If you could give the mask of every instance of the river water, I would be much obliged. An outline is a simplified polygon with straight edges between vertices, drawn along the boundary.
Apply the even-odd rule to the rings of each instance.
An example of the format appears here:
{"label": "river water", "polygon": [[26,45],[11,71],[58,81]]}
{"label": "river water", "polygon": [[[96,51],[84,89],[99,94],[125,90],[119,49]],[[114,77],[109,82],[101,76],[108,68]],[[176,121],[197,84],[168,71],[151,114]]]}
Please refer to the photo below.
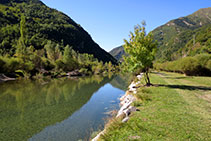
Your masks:
{"label": "river water", "polygon": [[51,80],[50,82],[42,80],[40,81],[18,81],[2,83],[0,85],[0,141],[7,141],[11,140],[20,141],[26,140],[35,141],[68,141],[89,140],[93,132],[103,129],[105,121],[110,115],[108,113],[112,110],[119,109],[119,99],[124,93],[127,84],[125,78],[118,76],[114,76],[110,78],[106,77],[94,76],[93,77],[72,79],[64,78]]}

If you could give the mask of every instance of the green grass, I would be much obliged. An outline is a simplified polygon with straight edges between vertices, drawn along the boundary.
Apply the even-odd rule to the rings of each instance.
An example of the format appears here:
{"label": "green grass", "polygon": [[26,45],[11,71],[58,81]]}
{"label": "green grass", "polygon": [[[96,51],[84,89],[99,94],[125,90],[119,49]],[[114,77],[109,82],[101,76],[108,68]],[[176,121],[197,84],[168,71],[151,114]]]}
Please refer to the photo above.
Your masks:
{"label": "green grass", "polygon": [[[121,121],[117,120],[112,121],[107,127],[107,131],[105,135],[100,138],[103,140],[155,140],[177,140],[175,141],[184,140],[211,140],[211,105],[209,99],[203,97],[207,95],[211,95],[210,77],[187,77],[183,75],[174,73],[163,73],[159,74],[155,73],[151,75],[152,83],[158,85],[148,88],[141,88],[138,93],[137,97],[141,98],[138,103],[142,102],[142,104],[135,104],[141,110],[132,114],[130,120],[126,123],[121,123]],[[147,90],[141,90],[143,89],[149,89]]]}

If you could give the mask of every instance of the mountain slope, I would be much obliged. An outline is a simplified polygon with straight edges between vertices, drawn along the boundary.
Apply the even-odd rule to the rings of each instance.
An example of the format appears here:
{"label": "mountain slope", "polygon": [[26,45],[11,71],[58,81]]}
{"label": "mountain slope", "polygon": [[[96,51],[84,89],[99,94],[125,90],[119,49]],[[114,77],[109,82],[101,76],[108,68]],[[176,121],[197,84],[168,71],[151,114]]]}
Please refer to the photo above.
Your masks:
{"label": "mountain slope", "polygon": [[[188,16],[169,21],[169,22],[159,27],[152,31],[154,37],[158,42],[158,51],[156,55],[156,60],[159,61],[163,62],[171,60],[175,60],[182,57],[186,56],[195,55],[201,53],[211,53],[211,8],[205,8],[199,10],[192,14]],[[120,59],[123,54],[124,56],[123,47],[117,47],[119,48],[115,48],[109,53],[112,55],[118,60]]]}
{"label": "mountain slope", "polygon": [[186,45],[178,51],[179,56],[194,56],[198,54],[205,53],[210,53],[211,55],[211,24],[210,24],[206,26],[204,26],[196,30],[195,31],[195,32],[192,39],[188,41]]}
{"label": "mountain slope", "polygon": [[52,9],[43,4],[40,0],[1,0],[0,3],[0,52],[2,55],[7,54],[14,55],[18,41],[21,36],[20,27],[22,21],[24,21],[24,41],[27,47],[32,46],[36,49],[42,49],[49,40],[57,44],[63,44],[64,46],[69,45],[76,51],[80,53],[84,53],[93,54],[97,58],[105,62],[111,61],[112,63],[116,63],[116,61],[111,55],[101,48],[94,42],[89,34],[79,25],[66,15],[54,9]]}
{"label": "mountain slope", "polygon": [[198,29],[208,25],[211,23],[211,8],[203,8],[205,9],[201,9],[190,15],[189,16],[183,17],[173,20],[170,21],[164,25],[161,26],[152,31],[154,35],[155,40],[157,40],[159,45],[159,48],[156,56],[157,60],[164,61],[169,60],[173,60],[177,59],[178,56],[177,51],[185,47],[185,46],[195,35],[198,31]]}
{"label": "mountain slope", "polygon": [[117,47],[113,49],[109,52],[113,57],[119,61],[120,61],[123,55],[125,55],[125,52],[123,46],[118,46],[120,47]]}

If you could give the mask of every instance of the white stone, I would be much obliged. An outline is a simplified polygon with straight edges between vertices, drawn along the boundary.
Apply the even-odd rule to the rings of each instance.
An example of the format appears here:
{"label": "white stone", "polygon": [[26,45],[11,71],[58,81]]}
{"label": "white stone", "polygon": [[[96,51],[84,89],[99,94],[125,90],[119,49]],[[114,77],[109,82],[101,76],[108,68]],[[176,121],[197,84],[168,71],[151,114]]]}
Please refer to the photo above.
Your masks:
{"label": "white stone", "polygon": [[129,114],[136,111],[136,107],[131,106],[129,107],[123,111],[127,117],[128,115],[129,117]]}
{"label": "white stone", "polygon": [[97,141],[104,132],[105,131],[103,131],[99,133],[96,137],[91,140],[93,141]]}
{"label": "white stone", "polygon": [[121,121],[124,123],[128,121],[129,119],[128,115],[127,117],[126,117]]}
{"label": "white stone", "polygon": [[141,79],[142,78],[144,73],[140,73],[140,75],[137,75],[137,77],[140,81]]}
{"label": "white stone", "polygon": [[125,113],[123,111],[128,108],[131,104],[132,102],[130,100],[130,102],[123,105],[118,112],[117,116],[115,117],[119,117]]}

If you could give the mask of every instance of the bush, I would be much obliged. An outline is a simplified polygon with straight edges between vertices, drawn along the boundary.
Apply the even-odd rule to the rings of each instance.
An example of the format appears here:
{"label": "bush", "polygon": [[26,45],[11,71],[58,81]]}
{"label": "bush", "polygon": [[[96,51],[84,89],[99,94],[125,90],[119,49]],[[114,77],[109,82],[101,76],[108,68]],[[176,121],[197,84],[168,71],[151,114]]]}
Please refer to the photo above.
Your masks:
{"label": "bush", "polygon": [[5,58],[6,65],[5,63],[4,67],[4,71],[8,73],[14,72],[19,69],[21,69],[21,64],[23,64],[22,60],[17,58],[12,58],[14,57],[10,58]]}
{"label": "bush", "polygon": [[200,71],[201,66],[200,65],[198,61],[196,61],[198,60],[192,57],[186,57],[180,60],[180,70],[185,74],[190,76],[195,75],[197,75]]}
{"label": "bush", "polygon": [[33,63],[34,62],[28,61],[29,62],[25,62],[23,65],[23,68],[20,68],[27,72],[32,72],[30,71],[34,70],[35,66]]}
{"label": "bush", "polygon": [[209,60],[206,64],[205,68],[206,67],[211,73],[211,60]]}
{"label": "bush", "polygon": [[4,68],[6,67],[4,67],[6,63],[2,57],[0,57],[0,73],[4,73]]}
{"label": "bush", "polygon": [[85,75],[90,75],[92,73],[86,68],[82,68],[78,71],[82,74]]}
{"label": "bush", "polygon": [[193,58],[196,58],[202,67],[205,67],[208,61],[211,60],[211,55],[209,54],[201,54],[197,55]]}
{"label": "bush", "polygon": [[56,70],[64,70],[64,66],[65,66],[63,61],[59,59],[60,60],[56,60],[55,64]]}
{"label": "bush", "polygon": [[42,58],[44,65],[44,69],[49,71],[50,70],[54,69],[55,67],[56,66],[47,59],[46,58]]}
{"label": "bush", "polygon": [[182,58],[178,60],[169,62],[162,63],[158,63],[154,64],[154,69],[163,71],[176,72],[183,73],[187,75],[193,75],[206,76],[210,76],[211,72],[211,55],[209,54],[200,54],[193,57],[188,57]]}
{"label": "bush", "polygon": [[71,71],[76,69],[79,68],[79,64],[76,60],[72,59],[72,60],[64,63],[65,65],[64,70],[67,71]]}

